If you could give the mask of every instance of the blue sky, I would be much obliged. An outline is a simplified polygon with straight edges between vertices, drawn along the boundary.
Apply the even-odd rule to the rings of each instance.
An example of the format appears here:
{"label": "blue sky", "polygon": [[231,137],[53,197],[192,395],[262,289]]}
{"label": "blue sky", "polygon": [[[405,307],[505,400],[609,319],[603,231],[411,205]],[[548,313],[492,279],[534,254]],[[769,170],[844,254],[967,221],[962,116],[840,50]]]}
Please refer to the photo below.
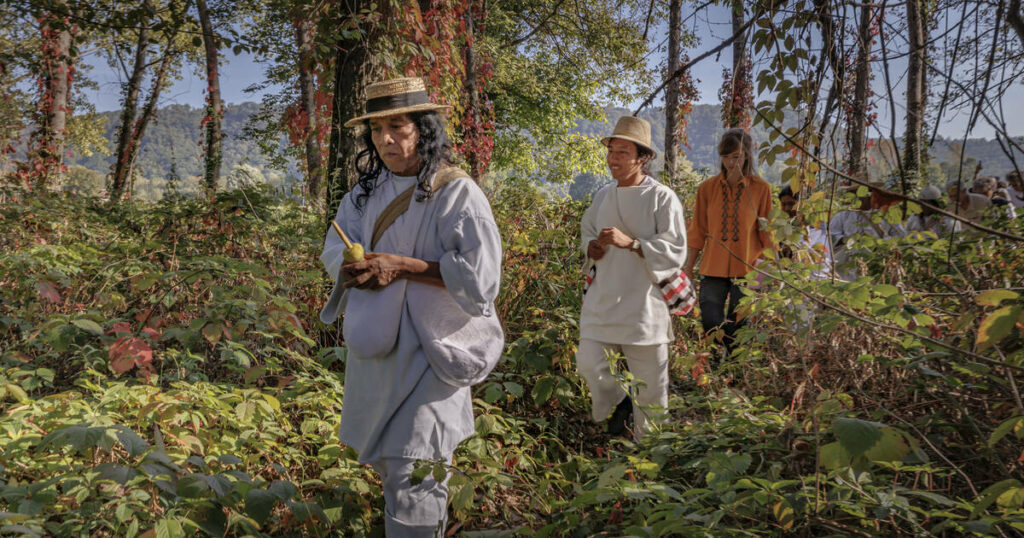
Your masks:
{"label": "blue sky", "polygon": [[[261,93],[244,93],[244,89],[263,80],[263,68],[252,55],[237,56],[227,52],[226,63],[222,68],[222,96],[227,104],[260,100]],[[684,12],[684,24],[699,36],[701,43],[686,52],[695,57],[731,35],[730,15],[727,7],[715,5],[707,8],[696,16]],[[100,111],[120,109],[120,76],[95,54],[86,60],[94,69],[87,75],[99,85],[98,89],[84,89],[84,96]],[[731,64],[731,48],[725,48],[717,58],[713,56],[695,66],[692,73],[699,81],[700,103],[716,104],[718,90],[722,82],[722,67]],[[181,78],[161,99],[161,106],[172,104],[186,104],[197,107],[204,104],[205,81],[195,66],[184,69]],[[957,115],[947,115],[939,129],[940,134],[947,137],[962,137],[968,121],[965,112]],[[1020,121],[1010,121],[1010,135],[1024,135],[1024,110],[1018,107],[1007,113],[1012,118]],[[888,135],[891,115],[887,102],[878,102],[878,124],[884,134]],[[1007,93],[1004,103],[1024,102],[1024,86],[1018,84]],[[902,132],[902,99],[900,82],[896,81],[895,93],[897,102],[897,133]],[[971,136],[991,138],[995,131],[983,121],[979,121]],[[880,95],[885,94],[883,77],[879,73],[875,79],[875,91]],[[665,36],[666,23],[651,27],[651,36]],[[904,69],[905,64],[895,61],[891,65],[891,71],[895,77]],[[652,55],[651,62],[664,62],[664,55]],[[633,109],[639,103],[612,103]],[[660,95],[654,106],[660,106],[664,100]],[[272,92],[281,89],[272,87],[265,90]],[[880,135],[877,131],[868,134],[873,137]],[[879,63],[874,69],[882,69]]]}

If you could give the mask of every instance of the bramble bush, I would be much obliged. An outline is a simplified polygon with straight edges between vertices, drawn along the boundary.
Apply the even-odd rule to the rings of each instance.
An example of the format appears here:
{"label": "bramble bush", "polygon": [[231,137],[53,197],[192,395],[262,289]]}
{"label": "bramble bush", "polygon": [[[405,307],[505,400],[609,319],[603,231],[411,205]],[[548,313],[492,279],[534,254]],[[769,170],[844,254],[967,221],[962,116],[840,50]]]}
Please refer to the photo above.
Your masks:
{"label": "bramble bush", "polygon": [[[707,372],[710,349],[694,316],[676,319],[669,421],[640,442],[610,438],[590,420],[587,392],[574,367],[580,294],[578,222],[585,204],[547,198],[525,182],[510,180],[490,195],[504,240],[505,264],[498,309],[507,332],[507,356],[492,375],[474,389],[477,434],[459,447],[452,462],[424,462],[417,474],[451,472],[452,533],[551,536],[788,533],[848,535],[1024,532],[1024,487],[1019,480],[1024,419],[1015,375],[1024,364],[1021,336],[1023,253],[1005,241],[967,234],[951,245],[944,237],[862,242],[858,259],[866,276],[848,283],[811,279],[812,268],[802,256],[761,264],[757,290],[742,302],[749,322],[736,355]],[[256,187],[220,193],[212,201],[176,197],[154,204],[105,205],[75,196],[22,197],[0,207],[0,448],[0,530],[5,534],[127,536],[250,535],[381,536],[382,501],[377,477],[337,440],[346,356],[337,327],[322,325],[315,316],[330,290],[317,260],[324,232],[317,215]],[[780,217],[771,221],[778,238],[795,243],[798,230]],[[804,210],[813,215],[826,202],[812,199]]]}

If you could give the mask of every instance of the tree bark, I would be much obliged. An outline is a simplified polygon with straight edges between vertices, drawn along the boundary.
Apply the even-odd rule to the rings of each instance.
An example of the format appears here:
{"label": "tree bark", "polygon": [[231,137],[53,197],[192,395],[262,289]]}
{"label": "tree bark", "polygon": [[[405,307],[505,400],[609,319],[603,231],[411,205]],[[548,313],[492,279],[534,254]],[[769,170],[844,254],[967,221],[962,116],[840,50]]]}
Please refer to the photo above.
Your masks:
{"label": "tree bark", "polygon": [[921,136],[923,124],[923,79],[925,46],[923,12],[920,0],[906,0],[906,6],[909,46],[908,69],[906,87],[906,129],[904,137],[904,174],[909,186],[915,186],[920,176],[921,168]]}
{"label": "tree bark", "polygon": [[860,20],[857,33],[857,47],[858,51],[855,68],[855,84],[852,108],[848,123],[849,140],[849,150],[848,167],[851,176],[860,179],[867,179],[867,169],[865,160],[866,144],[866,130],[867,102],[870,76],[871,30],[871,24],[873,16],[873,6],[870,1],[862,5]]}
{"label": "tree bark", "polygon": [[[342,199],[357,179],[356,160],[359,149],[359,130],[344,127],[344,122],[362,113],[366,86],[370,79],[371,71],[369,49],[373,29],[363,27],[360,35],[342,40],[337,44],[337,54],[335,59],[334,88],[331,127],[331,135],[327,165],[325,201],[326,218],[325,225],[333,218]],[[339,7],[351,17],[359,17],[360,11],[371,8],[372,0],[344,0]]]}
{"label": "tree bark", "polygon": [[[480,112],[479,86],[477,77],[476,60],[474,48],[475,30],[472,8],[468,8],[466,15],[466,25],[467,39],[464,53],[465,75],[464,85],[468,96],[468,117],[474,128],[479,127],[482,120]],[[468,156],[468,162],[470,166],[470,173],[475,181],[479,182],[483,174],[483,164],[476,153],[471,152]]]}
{"label": "tree bark", "polygon": [[298,51],[298,66],[300,97],[300,105],[307,118],[307,129],[305,135],[305,146],[307,177],[307,198],[312,204],[317,205],[322,201],[321,194],[323,170],[317,133],[318,122],[315,95],[316,80],[313,71],[314,61],[312,51],[312,23],[301,16],[295,19],[296,44]]}
{"label": "tree bark", "polygon": [[135,165],[143,137],[149,122],[155,115],[159,96],[165,84],[174,59],[179,53],[173,50],[169,50],[165,54],[155,74],[150,93],[134,126],[135,143],[131,147],[131,151],[128,163],[129,177]]}
{"label": "tree bark", "polygon": [[142,141],[133,132],[138,104],[138,97],[146,66],[150,41],[148,27],[143,26],[139,31],[132,70],[129,76],[125,92],[117,141],[113,174],[110,185],[110,201],[115,202],[122,198],[127,179],[132,173],[131,165],[134,157],[134,148]]}
{"label": "tree bark", "polygon": [[1022,15],[1021,0],[1010,0],[1008,5],[1006,18],[1017,34],[1020,40],[1022,45],[1024,45],[1024,15]]}
{"label": "tree bark", "polygon": [[839,55],[839,49],[836,43],[837,36],[832,11],[831,0],[815,0],[815,6],[817,19],[821,28],[822,40],[822,54],[827,60],[832,72],[832,83],[823,108],[822,120],[819,129],[819,142],[815,147],[815,156],[819,155],[825,139],[825,133],[829,125],[836,102],[840,99],[843,82],[846,76],[845,66]]}
{"label": "tree bark", "polygon": [[[729,119],[727,127],[732,128],[741,127],[741,119],[743,115],[743,110],[737,108],[737,93],[743,88],[747,75],[745,66],[746,54],[746,40],[744,35],[734,41],[732,45],[733,60],[731,101]],[[732,29],[734,34],[739,33],[744,26],[744,5],[742,0],[732,0]]]}
{"label": "tree bark", "polygon": [[[679,82],[674,82],[666,88],[666,99],[665,110],[666,118],[664,148],[664,165],[666,174],[671,185],[676,178],[678,159],[679,99]],[[671,0],[669,10],[668,58],[666,76],[670,76],[679,68],[681,32],[681,0]]]}
{"label": "tree bark", "polygon": [[204,42],[208,88],[207,103],[205,122],[205,153],[204,182],[206,190],[210,193],[215,192],[219,180],[222,157],[222,131],[221,124],[223,116],[223,104],[221,98],[219,79],[219,60],[218,39],[214,33],[206,0],[196,0]]}
{"label": "tree bark", "polygon": [[[38,106],[40,124],[35,139],[36,146],[30,156],[30,168],[33,172],[35,188],[42,190],[60,183],[63,173],[63,159],[66,151],[67,121],[70,116],[70,97],[75,59],[72,49],[73,28],[68,20],[58,21],[57,16],[47,12],[40,24],[43,51],[43,88]],[[66,3],[58,3],[61,8],[67,8]]]}

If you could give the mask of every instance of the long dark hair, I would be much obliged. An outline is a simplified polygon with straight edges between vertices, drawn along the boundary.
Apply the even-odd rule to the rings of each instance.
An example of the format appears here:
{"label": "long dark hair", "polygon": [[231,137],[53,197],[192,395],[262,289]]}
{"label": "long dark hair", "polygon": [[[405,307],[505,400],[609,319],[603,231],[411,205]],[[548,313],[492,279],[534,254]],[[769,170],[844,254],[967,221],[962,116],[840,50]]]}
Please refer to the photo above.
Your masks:
{"label": "long dark hair", "polygon": [[[422,165],[417,176],[417,202],[429,199],[433,196],[430,181],[434,175],[449,158],[451,149],[447,136],[444,122],[435,111],[408,114],[418,130],[417,153],[421,159]],[[372,141],[372,134],[369,127],[369,120],[365,120],[362,140],[364,147],[357,156],[356,168],[359,173],[357,185],[360,190],[355,202],[356,207],[361,210],[375,187],[377,179],[385,167],[383,162]]]}
{"label": "long dark hair", "polygon": [[[718,154],[721,156],[728,155],[740,149],[743,149],[744,159],[744,163],[742,167],[743,176],[746,177],[754,174],[756,163],[754,162],[753,143],[752,139],[748,131],[740,128],[735,128],[727,130],[723,133],[718,146]],[[724,166],[720,164],[721,173],[723,178],[727,178],[727,171]]]}

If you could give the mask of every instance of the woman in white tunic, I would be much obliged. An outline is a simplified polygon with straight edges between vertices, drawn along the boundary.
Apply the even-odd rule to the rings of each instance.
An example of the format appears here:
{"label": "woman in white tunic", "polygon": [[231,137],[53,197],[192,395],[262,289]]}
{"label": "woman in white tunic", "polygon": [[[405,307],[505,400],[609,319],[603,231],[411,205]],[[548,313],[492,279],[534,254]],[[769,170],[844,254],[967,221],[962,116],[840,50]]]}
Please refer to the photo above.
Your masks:
{"label": "woman in white tunic", "polygon": [[[449,148],[443,122],[436,112],[447,107],[430,103],[421,78],[403,78],[370,85],[367,90],[366,114],[347,122],[345,126],[365,125],[364,150],[359,154],[359,183],[342,199],[335,220],[351,240],[365,245],[368,251],[363,262],[343,263],[344,242],[329,229],[321,259],[335,282],[335,289],[320,317],[329,324],[344,310],[343,334],[348,348],[340,440],[358,451],[361,463],[370,463],[380,473],[385,501],[385,530],[388,537],[442,536],[446,521],[447,481],[436,482],[430,474],[419,485],[411,485],[410,475],[417,460],[450,461],[457,445],[474,432],[470,386],[482,380],[500,357],[504,337],[493,306],[500,280],[501,248],[500,237],[486,198],[474,181],[456,169],[442,167]],[[407,190],[399,216],[380,233],[386,209]]]}
{"label": "woman in white tunic", "polygon": [[[663,418],[652,415],[653,407],[665,409],[668,403],[668,344],[673,338],[668,306],[657,284],[678,274],[687,254],[683,207],[674,191],[648,176],[647,167],[656,154],[651,146],[650,125],[642,119],[628,116],[618,120],[612,135],[602,141],[608,148],[607,162],[614,181],[596,193],[581,222],[582,248],[596,265],[596,275],[586,294],[580,318],[580,342],[576,356],[578,370],[590,387],[593,421],[603,421],[616,409],[609,423],[609,432],[620,435],[629,424],[631,414],[636,420],[635,435],[649,430],[651,421]],[[632,400],[612,372],[608,359],[609,353],[619,353],[625,357],[630,373],[639,383]]]}

